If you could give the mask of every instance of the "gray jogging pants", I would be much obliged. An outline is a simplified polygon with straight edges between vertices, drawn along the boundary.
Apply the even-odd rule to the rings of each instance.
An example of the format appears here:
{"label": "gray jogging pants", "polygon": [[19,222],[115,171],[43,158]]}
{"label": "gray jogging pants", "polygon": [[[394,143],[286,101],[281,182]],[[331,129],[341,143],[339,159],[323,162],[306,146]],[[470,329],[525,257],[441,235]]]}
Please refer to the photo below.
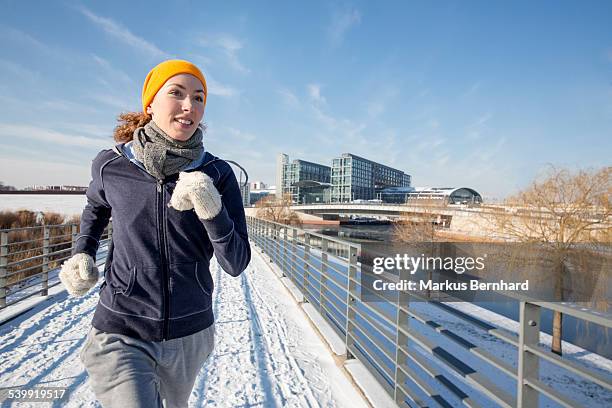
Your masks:
{"label": "gray jogging pants", "polygon": [[185,337],[159,342],[144,341],[119,334],[107,333],[92,327],[79,356],[89,375],[90,383],[97,398],[104,408],[179,408],[188,407],[188,400],[198,373],[213,350],[215,330],[214,324],[206,329]]}

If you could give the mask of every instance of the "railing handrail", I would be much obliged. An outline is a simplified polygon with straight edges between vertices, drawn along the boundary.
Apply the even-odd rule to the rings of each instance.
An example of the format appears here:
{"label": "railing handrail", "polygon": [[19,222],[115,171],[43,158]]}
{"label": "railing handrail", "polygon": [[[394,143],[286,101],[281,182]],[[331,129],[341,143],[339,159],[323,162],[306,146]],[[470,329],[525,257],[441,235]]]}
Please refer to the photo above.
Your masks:
{"label": "railing handrail", "polygon": [[[308,237],[316,234],[296,227],[247,216],[250,237],[282,270],[302,292],[305,301],[318,305],[322,315],[338,333],[346,337],[347,358],[359,358],[400,406],[408,399],[418,404],[419,398],[404,382],[409,379],[423,392],[438,403],[448,402],[419,375],[406,364],[406,358],[422,368],[430,381],[437,384],[468,406],[479,406],[468,394],[478,392],[502,406],[535,407],[539,402],[539,396],[543,395],[564,406],[578,406],[577,402],[539,380],[539,364],[542,360],[564,369],[608,390],[612,390],[612,381],[610,377],[550,352],[539,345],[541,308],[557,311],[604,327],[612,327],[612,318],[610,314],[590,310],[578,305],[574,307],[569,303],[543,302],[531,299],[520,301],[519,334],[511,334],[493,325],[443,303],[431,300],[430,304],[516,348],[519,356],[517,368],[495,355],[437,323],[410,309],[406,292],[399,292],[397,302],[388,302],[395,307],[396,319],[390,317],[354,296],[358,282],[354,274],[358,265],[351,257],[338,259],[339,268],[329,268],[327,243],[332,241],[351,247],[354,243],[316,233],[321,240],[319,253],[314,253]],[[516,381],[516,391],[512,396],[491,381],[488,377],[447,351],[441,343],[432,343],[432,339],[410,329],[405,322],[410,317],[415,319],[444,339],[469,353],[470,358],[489,364],[491,368]],[[452,383],[452,377],[446,376],[420,354],[407,345],[410,338],[410,345],[416,344],[450,372],[458,373],[468,381],[460,386],[470,389],[466,392]],[[329,273],[338,273],[341,268],[347,268],[342,278],[347,278],[343,288],[347,302],[331,302],[330,297],[339,301],[338,293],[327,289],[326,282],[332,280],[337,290],[338,280]],[[395,369],[386,365],[384,360],[390,361],[389,351],[376,342],[375,332],[388,341],[395,337]],[[357,334],[356,329],[371,343],[367,347]],[[341,327],[341,319],[346,319],[346,328]],[[370,324],[370,330],[359,319]],[[380,331],[391,326],[391,332]],[[359,310],[357,303],[367,312]],[[292,240],[287,236],[290,230]],[[300,234],[304,237],[298,242]]]}
{"label": "railing handrail", "polygon": [[[0,310],[36,295],[47,296],[49,288],[59,284],[59,280],[50,284],[49,274],[53,271],[52,266],[69,258],[73,250],[78,232],[79,223],[70,222],[70,223],[13,228],[0,230]],[[29,235],[22,240],[10,241],[9,236],[12,232],[34,230],[42,230],[41,238],[33,239]],[[112,235],[112,225],[110,221],[102,236],[107,239],[100,240],[102,246]],[[8,297],[40,285],[40,290],[32,291],[26,295],[9,300]],[[59,228],[70,228],[70,232],[57,235],[51,235],[51,230]],[[9,262],[9,258],[25,254],[29,252],[38,254],[23,258],[13,259]],[[33,247],[21,248],[17,245],[27,245]],[[17,248],[12,253],[9,248]],[[56,239],[63,239],[58,243]]]}
{"label": "railing handrail", "polygon": [[[302,233],[317,237],[325,240],[333,242],[350,247],[356,248],[359,252],[361,249],[361,244],[351,242],[332,237],[322,234],[302,229],[297,226],[295,226],[279,223],[274,221],[266,220],[266,222],[272,225],[282,228],[291,228],[302,232]],[[256,217],[247,216],[246,219],[255,219]]]}
{"label": "railing handrail", "polygon": [[50,228],[54,228],[65,227],[75,225],[79,225],[79,223],[65,223],[63,224],[54,224],[35,226],[23,227],[0,229],[0,232],[13,232],[25,230],[37,229]]}

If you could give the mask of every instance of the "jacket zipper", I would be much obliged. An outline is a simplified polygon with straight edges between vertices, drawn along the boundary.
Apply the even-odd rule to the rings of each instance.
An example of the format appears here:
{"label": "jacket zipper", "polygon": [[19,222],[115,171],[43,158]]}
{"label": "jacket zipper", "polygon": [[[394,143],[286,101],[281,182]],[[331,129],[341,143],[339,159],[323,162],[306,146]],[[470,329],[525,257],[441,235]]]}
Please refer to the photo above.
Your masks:
{"label": "jacket zipper", "polygon": [[163,323],[162,340],[167,340],[169,336],[169,279],[167,267],[166,238],[164,215],[163,181],[159,180],[157,182],[158,204],[158,218],[159,228],[158,230],[160,247],[161,263],[162,276],[163,284],[162,288],[163,300]]}

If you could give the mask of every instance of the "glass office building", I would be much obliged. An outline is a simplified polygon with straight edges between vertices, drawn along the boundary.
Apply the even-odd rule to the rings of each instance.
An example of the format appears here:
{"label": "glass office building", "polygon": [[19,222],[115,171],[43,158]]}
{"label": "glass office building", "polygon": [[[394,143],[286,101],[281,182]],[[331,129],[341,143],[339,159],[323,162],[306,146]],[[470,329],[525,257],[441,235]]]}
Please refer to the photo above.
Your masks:
{"label": "glass office building", "polygon": [[380,199],[380,194],[383,189],[390,187],[410,187],[411,181],[411,176],[401,171],[366,159],[349,153],[345,153],[338,157],[333,159],[331,170],[331,182],[332,186],[330,198],[331,202],[350,202],[356,200],[369,200]]}
{"label": "glass office building", "polygon": [[277,162],[279,168],[277,173],[279,178],[276,185],[280,186],[280,194],[283,196],[290,196],[292,202],[300,204],[329,202],[329,192],[331,167],[303,160],[296,159],[291,162],[288,161],[288,157],[283,154]]}

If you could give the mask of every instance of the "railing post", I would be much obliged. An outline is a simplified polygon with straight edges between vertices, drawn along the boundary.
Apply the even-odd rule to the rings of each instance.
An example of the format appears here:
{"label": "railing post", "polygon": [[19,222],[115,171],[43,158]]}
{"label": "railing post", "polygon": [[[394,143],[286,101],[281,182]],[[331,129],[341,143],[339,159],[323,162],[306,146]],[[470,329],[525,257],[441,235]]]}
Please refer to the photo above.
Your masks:
{"label": "railing post", "polygon": [[[270,223],[268,222],[266,222],[265,227],[265,253],[266,253],[269,258],[270,256],[270,242],[271,230]],[[271,258],[270,261],[271,263]]]}
{"label": "railing post", "polygon": [[40,294],[42,296],[48,296],[48,281],[49,259],[50,233],[48,226],[43,225],[43,249],[42,268],[42,272],[41,276],[42,280],[42,288]]}
{"label": "railing post", "polygon": [[270,262],[274,262],[274,255],[275,237],[275,233],[276,225],[271,223],[270,228],[270,238],[269,242],[270,242],[269,250],[269,254]]}
{"label": "railing post", "polygon": [[76,244],[77,234],[77,226],[76,224],[72,224],[71,227],[71,249],[74,250]]}
{"label": "railing post", "polygon": [[253,232],[253,239],[258,245],[260,244],[259,235],[259,230],[260,220],[257,218],[252,218],[253,224],[253,228],[252,226]]}
{"label": "railing post", "polygon": [[302,283],[304,295],[304,302],[308,302],[307,295],[308,281],[309,271],[310,267],[308,263],[310,262],[310,246],[311,238],[310,234],[306,232],[304,235],[304,258],[303,281]]}
{"label": "railing post", "polygon": [[282,270],[282,276],[285,277],[288,270],[287,259],[287,248],[288,244],[287,240],[288,236],[287,231],[288,226],[284,226],[283,231],[283,258],[282,265],[283,263]]}
{"label": "railing post", "polygon": [[355,313],[353,303],[356,299],[356,285],[357,251],[355,247],[349,245],[348,250],[347,284],[346,313],[346,321],[345,332],[346,336],[345,340],[346,352],[346,358],[349,359],[353,358],[350,349],[353,343],[351,336],[351,329],[354,324]]}
{"label": "railing post", "polygon": [[325,312],[323,305],[325,301],[324,295],[327,291],[327,286],[326,282],[328,270],[328,240],[323,238],[322,237],[321,246],[321,268],[319,276],[320,277],[319,298],[319,310],[322,316]]}
{"label": "railing post", "polygon": [[298,232],[296,227],[292,231],[292,243],[293,241],[292,252],[291,262],[294,268],[291,272],[291,277],[294,283],[297,284],[297,281],[295,273],[297,272],[297,253],[299,246],[298,248],[297,241],[297,236]]}
{"label": "railing post", "polygon": [[[403,304],[407,309],[409,306],[409,292],[402,290],[397,291],[396,318],[395,355],[394,393],[394,401],[400,406],[404,403],[403,392],[398,388],[406,382],[406,376],[400,367],[405,364],[406,359],[400,348],[404,345],[408,351],[408,338],[400,328],[408,331],[408,324],[409,322],[408,315],[402,308]],[[404,282],[410,280],[410,274],[408,270],[402,267],[399,271],[399,282]]]}
{"label": "railing post", "polygon": [[267,254],[269,258],[269,262],[273,263],[273,232],[274,224],[270,223],[268,223],[267,233],[268,237],[267,243],[268,241],[267,250]]}
{"label": "railing post", "polygon": [[8,263],[8,231],[0,232],[0,309],[6,308],[6,302],[7,270],[6,266]]}
{"label": "railing post", "polygon": [[517,392],[517,408],[537,407],[538,403],[538,391],[526,384],[524,380],[533,379],[538,379],[539,375],[539,357],[527,351],[526,346],[536,347],[539,343],[540,331],[540,323],[541,311],[540,306],[525,302],[520,302],[519,340],[518,351],[518,356],[519,360],[518,365]]}
{"label": "railing post", "polygon": [[274,250],[273,255],[274,253],[274,262],[278,265],[280,266],[279,256],[280,254],[280,244],[279,240],[280,232],[279,234],[280,228],[278,225],[274,224],[274,236],[273,240]]}
{"label": "railing post", "polygon": [[112,240],[113,230],[112,221],[109,221],[108,226],[108,241],[110,242]]}

